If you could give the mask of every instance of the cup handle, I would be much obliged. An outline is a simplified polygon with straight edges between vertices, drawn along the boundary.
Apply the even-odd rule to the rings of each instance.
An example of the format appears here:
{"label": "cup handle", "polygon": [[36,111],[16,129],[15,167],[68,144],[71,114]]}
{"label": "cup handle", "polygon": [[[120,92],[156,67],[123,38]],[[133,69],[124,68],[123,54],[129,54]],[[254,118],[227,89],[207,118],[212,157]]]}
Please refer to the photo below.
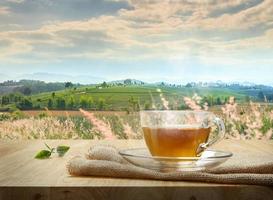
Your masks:
{"label": "cup handle", "polygon": [[205,143],[200,144],[197,150],[197,152],[198,154],[205,150],[206,149],[210,146],[224,138],[225,134],[225,126],[223,120],[218,117],[216,117],[212,120],[214,124],[216,124],[218,132],[217,136],[209,141]]}

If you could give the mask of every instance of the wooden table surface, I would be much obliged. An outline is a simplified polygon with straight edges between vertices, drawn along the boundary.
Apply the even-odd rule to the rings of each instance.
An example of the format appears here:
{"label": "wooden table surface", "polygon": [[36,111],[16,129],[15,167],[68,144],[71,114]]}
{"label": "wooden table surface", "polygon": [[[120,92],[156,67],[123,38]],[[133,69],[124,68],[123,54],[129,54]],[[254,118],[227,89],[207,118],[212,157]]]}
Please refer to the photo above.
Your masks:
{"label": "wooden table surface", "polygon": [[[141,147],[145,146],[142,140],[115,140],[111,141],[83,140],[36,140],[14,141],[6,141],[0,140],[0,200],[19,199],[101,199],[156,199],[187,199],[191,200],[200,199],[240,199],[272,199],[273,195],[273,187],[246,185],[209,184],[196,182],[144,180],[121,179],[117,179],[98,177],[73,177],[68,174],[66,170],[66,164],[69,159],[76,155],[83,155],[91,145],[99,143],[110,143],[120,148],[124,148]],[[215,148],[233,152],[253,150],[252,151],[272,153],[273,160],[273,141],[246,141],[224,140],[215,145]],[[44,147],[44,141],[51,146],[64,145],[69,145],[71,148],[67,154],[62,158],[55,156],[46,160],[38,160],[34,159],[35,153]]]}

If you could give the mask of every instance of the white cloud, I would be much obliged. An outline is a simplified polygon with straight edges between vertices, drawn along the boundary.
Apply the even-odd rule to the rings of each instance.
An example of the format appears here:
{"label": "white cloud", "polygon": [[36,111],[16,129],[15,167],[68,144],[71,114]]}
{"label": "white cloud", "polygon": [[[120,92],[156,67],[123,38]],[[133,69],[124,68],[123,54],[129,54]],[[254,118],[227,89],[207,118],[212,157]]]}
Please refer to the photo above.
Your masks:
{"label": "white cloud", "polygon": [[[6,31],[0,32],[0,37],[11,41],[11,45],[2,48],[2,59],[26,53],[34,55],[38,62],[43,60],[51,58],[56,61],[69,58],[80,58],[91,59],[95,58],[108,59],[118,59],[122,60],[131,59],[155,59],[159,58],[174,59],[181,59],[193,57],[198,57],[202,62],[209,63],[221,62],[226,61],[230,63],[236,62],[239,63],[257,49],[262,49],[269,52],[273,50],[272,42],[273,38],[272,29],[268,28],[263,35],[247,38],[243,35],[244,31],[251,27],[262,25],[266,27],[272,24],[272,5],[270,1],[266,0],[255,6],[233,13],[224,13],[216,17],[210,17],[210,14],[216,10],[231,9],[236,6],[246,4],[249,0],[231,1],[196,1],[141,1],[131,0],[129,2],[133,9],[126,10],[122,8],[115,16],[105,15],[85,20],[69,21],[61,22],[55,21],[49,22],[36,30],[12,31]],[[202,31],[206,31],[207,35],[221,29],[219,36],[210,38],[205,35],[201,38],[191,34],[193,30],[198,30],[202,36]],[[241,38],[234,40],[226,40],[225,31],[235,32],[239,30],[243,32]]]}

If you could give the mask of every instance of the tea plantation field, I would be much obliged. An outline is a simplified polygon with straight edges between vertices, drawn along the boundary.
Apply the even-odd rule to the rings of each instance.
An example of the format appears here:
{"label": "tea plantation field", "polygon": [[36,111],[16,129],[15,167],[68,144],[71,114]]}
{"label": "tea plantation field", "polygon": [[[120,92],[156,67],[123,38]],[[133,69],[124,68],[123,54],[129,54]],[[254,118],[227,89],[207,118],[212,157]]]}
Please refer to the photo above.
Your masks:
{"label": "tea plantation field", "polygon": [[74,89],[68,89],[54,92],[42,93],[31,96],[31,100],[36,107],[48,107],[48,102],[52,100],[54,105],[59,98],[65,100],[65,106],[61,109],[78,109],[78,107],[85,107],[94,110],[123,110],[127,108],[132,104],[137,104],[141,107],[151,107],[152,104],[160,106],[162,103],[160,93],[171,104],[169,105],[178,107],[183,105],[183,96],[191,96],[195,93],[203,97],[206,96],[208,100],[215,104],[219,98],[222,103],[230,96],[235,96],[238,101],[245,101],[245,95],[229,89],[217,88],[188,88],[184,87],[178,88],[169,87],[147,86],[131,85],[133,86],[114,86],[102,88],[93,86],[91,87],[81,87]]}

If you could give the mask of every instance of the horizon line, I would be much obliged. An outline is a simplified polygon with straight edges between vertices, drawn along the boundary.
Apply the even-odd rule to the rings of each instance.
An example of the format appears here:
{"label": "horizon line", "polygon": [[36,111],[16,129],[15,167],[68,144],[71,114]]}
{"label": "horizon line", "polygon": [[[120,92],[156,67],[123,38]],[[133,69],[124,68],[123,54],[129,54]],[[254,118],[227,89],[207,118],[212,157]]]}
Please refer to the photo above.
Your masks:
{"label": "horizon line", "polygon": [[10,81],[17,82],[24,81],[22,80],[31,81],[39,81],[47,83],[61,83],[70,82],[74,84],[85,85],[91,85],[95,84],[96,85],[100,84],[104,82],[108,83],[117,82],[121,82],[127,80],[137,81],[142,82],[145,84],[158,84],[163,83],[167,85],[173,85],[180,86],[178,85],[184,86],[188,84],[193,84],[191,83],[198,84],[211,84],[215,83],[231,85],[233,84],[246,85],[251,85],[256,86],[260,85],[273,87],[273,84],[267,83],[260,83],[248,81],[228,81],[218,80],[206,81],[196,80],[183,82],[179,83],[175,83],[170,81],[160,80],[157,79],[153,81],[144,81],[139,79],[133,78],[113,79],[109,80],[104,80],[97,82],[96,81],[87,83],[83,83],[75,81],[68,80],[64,81],[57,81],[51,80],[53,81],[48,81],[41,79],[33,79],[23,78],[21,79],[12,79],[0,80],[0,84]]}

